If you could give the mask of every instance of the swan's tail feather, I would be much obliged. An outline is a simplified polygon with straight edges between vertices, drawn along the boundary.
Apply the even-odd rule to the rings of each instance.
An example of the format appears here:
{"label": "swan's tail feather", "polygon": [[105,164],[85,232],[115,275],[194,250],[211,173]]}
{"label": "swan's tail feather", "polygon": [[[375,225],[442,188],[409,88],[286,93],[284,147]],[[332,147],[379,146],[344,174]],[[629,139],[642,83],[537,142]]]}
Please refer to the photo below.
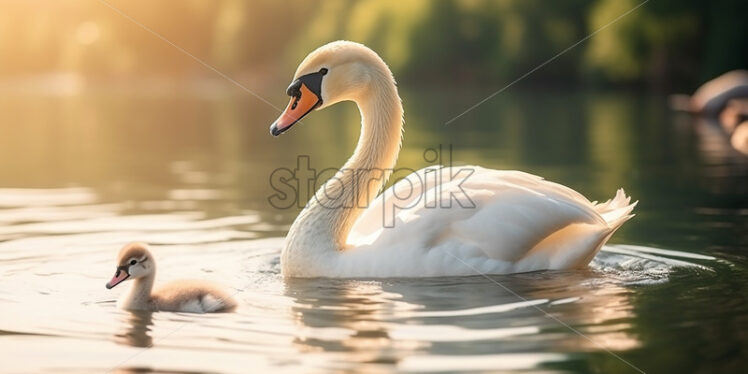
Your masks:
{"label": "swan's tail feather", "polygon": [[624,190],[621,187],[617,192],[614,198],[595,206],[595,209],[607,223],[612,232],[619,228],[625,222],[635,215],[631,213],[638,203],[638,201],[631,203],[631,198],[625,194]]}
{"label": "swan's tail feather", "polygon": [[602,203],[594,205],[595,209],[605,221],[605,225],[580,223],[569,225],[554,233],[544,239],[528,252],[527,258],[537,261],[548,261],[547,268],[552,269],[560,269],[579,268],[587,265],[614,233],[625,222],[634,216],[632,212],[638,202],[631,203],[631,198],[626,195],[623,189],[619,189],[614,198]]}

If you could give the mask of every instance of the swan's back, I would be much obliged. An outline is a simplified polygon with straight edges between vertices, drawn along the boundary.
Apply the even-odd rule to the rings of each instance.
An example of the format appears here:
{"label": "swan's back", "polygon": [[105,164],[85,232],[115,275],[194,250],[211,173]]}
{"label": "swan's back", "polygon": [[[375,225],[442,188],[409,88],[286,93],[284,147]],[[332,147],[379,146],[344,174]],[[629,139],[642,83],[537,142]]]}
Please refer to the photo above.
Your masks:
{"label": "swan's back", "polygon": [[[403,277],[507,273],[548,269],[565,269],[585,266],[613,233],[630,217],[634,205],[621,189],[612,200],[597,205],[572,189],[523,172],[491,170],[473,166],[456,168],[431,167],[423,169],[396,183],[377,198],[357,221],[348,240],[351,249],[341,256],[334,276]],[[408,196],[412,185],[414,193]]]}
{"label": "swan's back", "polygon": [[151,298],[156,310],[195,313],[230,312],[236,308],[236,303],[232,297],[220,287],[209,282],[193,280],[179,280],[170,282],[162,286],[153,292]]}

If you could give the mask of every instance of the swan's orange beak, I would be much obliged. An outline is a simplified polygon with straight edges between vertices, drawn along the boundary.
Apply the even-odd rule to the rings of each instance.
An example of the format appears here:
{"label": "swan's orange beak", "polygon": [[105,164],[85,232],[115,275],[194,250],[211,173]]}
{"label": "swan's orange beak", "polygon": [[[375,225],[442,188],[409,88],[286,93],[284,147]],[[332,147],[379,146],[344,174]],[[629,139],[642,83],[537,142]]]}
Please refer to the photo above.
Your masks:
{"label": "swan's orange beak", "polygon": [[273,136],[277,136],[286,131],[292,126],[314,109],[321,103],[321,99],[304,84],[302,83],[299,88],[298,96],[292,97],[287,107],[281,115],[273,124],[270,129],[270,131]]}
{"label": "swan's orange beak", "polygon": [[328,73],[328,68],[323,68],[316,72],[304,75],[295,80],[288,88],[286,92],[291,98],[290,102],[282,114],[270,127],[270,131],[273,136],[277,136],[286,131],[293,125],[313,110],[322,104],[322,79]]}

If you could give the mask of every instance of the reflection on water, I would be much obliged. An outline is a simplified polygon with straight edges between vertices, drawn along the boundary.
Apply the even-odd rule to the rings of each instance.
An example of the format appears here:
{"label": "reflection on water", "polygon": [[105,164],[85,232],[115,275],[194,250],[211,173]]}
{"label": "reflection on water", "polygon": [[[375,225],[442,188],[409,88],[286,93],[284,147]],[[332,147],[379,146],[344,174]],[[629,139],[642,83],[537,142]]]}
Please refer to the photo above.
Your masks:
{"label": "reflection on water", "polygon": [[[299,326],[320,329],[348,329],[346,336],[332,341],[304,335],[298,336],[294,341],[302,352],[346,352],[345,360],[357,362],[359,368],[384,364],[404,364],[407,368],[422,356],[441,355],[442,362],[450,355],[470,355],[474,360],[468,367],[481,370],[517,368],[515,360],[536,365],[546,361],[561,361],[569,358],[559,354],[548,355],[544,352],[565,352],[606,350],[623,351],[637,347],[640,343],[630,332],[630,324],[612,322],[630,319],[632,314],[625,289],[614,286],[603,289],[579,285],[585,292],[585,302],[580,303],[580,289],[558,287],[559,277],[566,283],[587,283],[591,274],[555,274],[555,277],[526,277],[524,288],[518,279],[509,277],[492,277],[507,288],[524,289],[519,296],[499,288],[481,277],[454,278],[447,281],[439,279],[394,282],[366,281],[299,281],[289,282],[286,292],[291,295],[298,295],[293,313]],[[580,330],[582,336],[567,330],[551,317],[555,313],[563,313],[564,320],[591,326]],[[489,305],[460,309],[450,309],[459,306],[484,305],[487,300]],[[532,347],[539,353],[529,353],[526,347]],[[464,292],[449,292],[444,289],[460,290]],[[491,354],[485,358],[477,354]]]}
{"label": "reflection on water", "polygon": [[126,315],[126,320],[122,322],[123,327],[122,332],[115,335],[117,343],[124,344],[135,347],[151,347],[153,344],[153,340],[150,334],[153,323],[152,312],[148,311],[133,311]]}
{"label": "reflection on water", "polygon": [[[720,146],[720,136],[685,118],[671,117],[660,100],[616,95],[505,95],[444,128],[443,123],[482,95],[464,92],[404,92],[407,118],[405,143],[398,166],[417,168],[424,166],[423,149],[452,145],[454,162],[530,171],[571,186],[598,200],[606,199],[621,185],[640,202],[636,216],[613,239],[617,244],[605,247],[587,270],[481,277],[369,280],[282,280],[277,257],[284,235],[299,209],[278,210],[269,205],[268,175],[277,167],[295,168],[297,154],[309,155],[313,167],[321,168],[339,166],[353,149],[358,133],[356,108],[344,105],[316,114],[286,137],[270,139],[265,128],[277,114],[232,95],[204,98],[127,97],[105,94],[62,97],[0,96],[0,158],[0,239],[0,351],[4,352],[3,369],[12,372],[222,373],[324,371],[349,372],[447,372],[451,371],[630,372],[635,370],[612,353],[646,372],[738,370],[746,364],[745,317],[748,313],[747,226],[748,160]],[[150,241],[160,266],[159,281],[184,277],[212,280],[227,285],[241,303],[238,312],[221,316],[117,311],[114,301],[124,289],[105,290],[112,260],[124,241]]]}

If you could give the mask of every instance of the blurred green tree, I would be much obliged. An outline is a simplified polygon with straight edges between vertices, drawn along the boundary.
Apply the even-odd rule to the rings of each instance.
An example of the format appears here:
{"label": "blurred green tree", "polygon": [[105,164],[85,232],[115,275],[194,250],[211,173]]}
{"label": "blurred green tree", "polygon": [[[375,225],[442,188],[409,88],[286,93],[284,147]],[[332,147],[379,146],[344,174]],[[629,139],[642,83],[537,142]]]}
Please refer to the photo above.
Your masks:
{"label": "blurred green tree", "polygon": [[6,0],[0,6],[0,77],[15,77],[71,71],[87,78],[152,76],[181,77],[212,74],[168,44],[131,21],[127,16],[220,70],[235,76],[268,77],[293,68],[308,51],[331,40],[348,39],[366,43],[384,55],[400,80],[425,86],[446,80],[452,84],[501,86],[515,79],[602,27],[606,28],[522,81],[523,85],[563,86],[604,86],[652,87],[667,90],[691,90],[702,82],[728,70],[748,67],[748,34],[743,16],[748,12],[748,2],[736,0],[699,1],[695,0],[652,0],[610,25],[614,20],[639,4],[643,0],[570,0],[556,3],[538,0],[355,0],[341,0],[280,2],[268,0],[186,0],[109,2],[126,16],[100,2],[81,1],[53,2],[34,0]]}

